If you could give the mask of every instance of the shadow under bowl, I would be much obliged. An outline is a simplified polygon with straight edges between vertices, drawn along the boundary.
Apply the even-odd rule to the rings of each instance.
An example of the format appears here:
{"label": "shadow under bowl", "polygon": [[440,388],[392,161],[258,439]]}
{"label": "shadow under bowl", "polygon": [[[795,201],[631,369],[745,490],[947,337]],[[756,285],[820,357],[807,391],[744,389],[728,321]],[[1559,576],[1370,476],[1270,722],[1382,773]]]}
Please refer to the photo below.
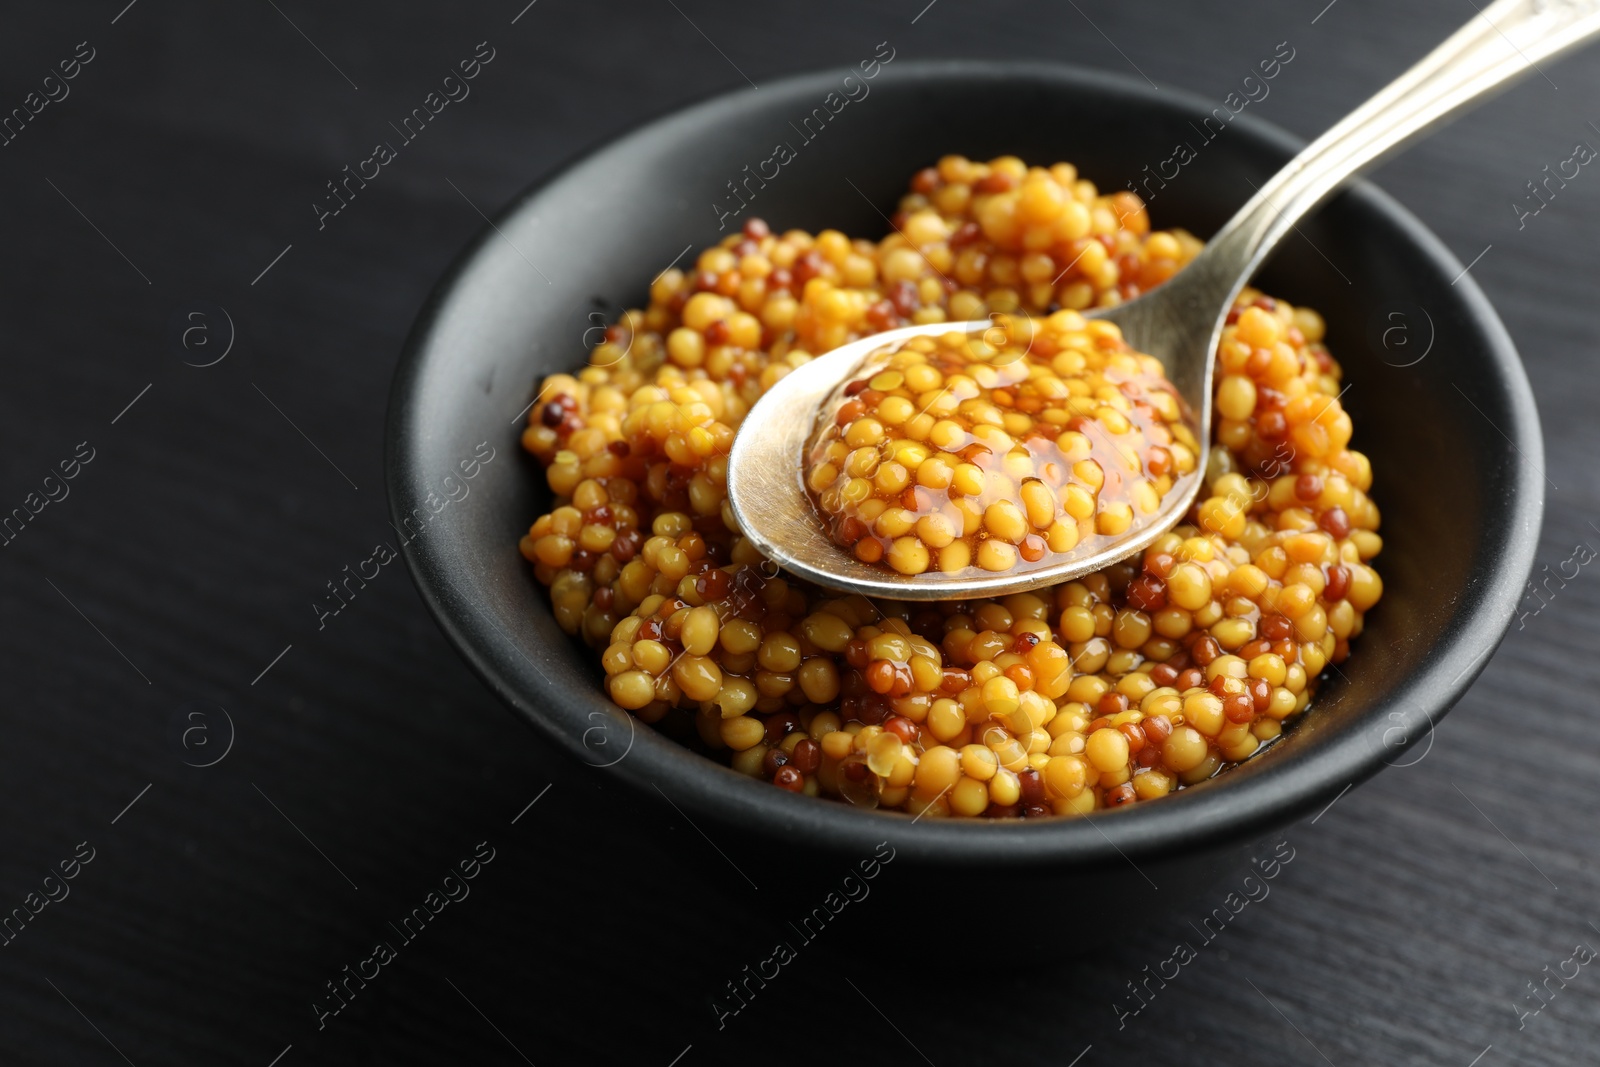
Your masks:
{"label": "shadow under bowl", "polygon": [[[1238,847],[1320,806],[1381,767],[1414,761],[1429,729],[1469,686],[1505,633],[1532,562],[1543,509],[1541,433],[1530,387],[1508,334],[1462,265],[1413,216],[1371,185],[1357,183],[1304,222],[1256,282],[1266,291],[1323,313],[1331,350],[1343,365],[1356,446],[1371,457],[1386,546],[1377,563],[1387,589],[1345,664],[1329,673],[1309,713],[1263,756],[1165,799],[1082,818],[1005,821],[913,819],[789,793],[726,769],[629,717],[604,696],[596,655],[562,632],[516,541],[550,502],[539,467],[517,444],[525,412],[543,375],[581,366],[601,324],[645,300],[652,279],[758,214],[773,227],[879,236],[912,174],[948,152],[983,159],[1013,153],[1034,164],[1071,161],[1105,192],[1138,185],[1157,225],[1210,234],[1300,147],[1295,139],[1244,114],[1218,128],[1209,101],[1071,67],[1008,63],[899,61],[884,69],[835,114],[849,71],[815,73],[713,98],[655,120],[575,161],[519,196],[458,258],[421,311],[396,371],[387,430],[387,479],[394,519],[409,535],[404,554],[426,602],[462,655],[512,710],[578,758],[672,804],[738,855],[828,853],[867,858],[886,839],[899,857],[950,874],[1004,868],[1103,891],[1143,893],[1172,870],[1234,861]],[[1194,157],[1180,167],[1172,157],[1185,144]],[[778,144],[793,158],[773,165]]]}

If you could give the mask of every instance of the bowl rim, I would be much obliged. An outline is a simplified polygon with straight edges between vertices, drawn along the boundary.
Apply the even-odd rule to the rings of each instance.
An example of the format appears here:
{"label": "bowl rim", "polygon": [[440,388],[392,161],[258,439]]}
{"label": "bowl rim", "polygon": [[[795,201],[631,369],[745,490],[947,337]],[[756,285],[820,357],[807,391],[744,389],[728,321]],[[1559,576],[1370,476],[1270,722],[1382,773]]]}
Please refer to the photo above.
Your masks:
{"label": "bowl rim", "polygon": [[[922,821],[900,812],[863,811],[838,801],[798,796],[733,771],[628,718],[631,732],[627,755],[609,768],[632,787],[721,827],[834,851],[869,852],[885,838],[913,861],[934,864],[1087,870],[1183,856],[1258,837],[1332,801],[1388,763],[1384,753],[1410,751],[1470,687],[1508,631],[1536,552],[1544,505],[1542,432],[1530,384],[1514,344],[1486,297],[1450,250],[1407,209],[1365,179],[1342,192],[1384,217],[1424,256],[1454,277],[1468,327],[1483,337],[1512,417],[1501,429],[1514,451],[1507,498],[1498,502],[1505,559],[1474,588],[1474,603],[1451,621],[1431,660],[1405,678],[1368,719],[1402,702],[1424,711],[1382,731],[1384,746],[1371,744],[1369,721],[1296,758],[1284,756],[1268,771],[1149,803],[1077,818],[1003,821],[944,819]],[[741,87],[671,106],[574,153],[521,190],[457,254],[423,303],[402,348],[391,387],[385,428],[384,467],[391,518],[401,523],[424,481],[411,450],[422,439],[416,391],[425,363],[443,357],[430,349],[431,330],[503,223],[529,209],[546,190],[632,141],[677,123],[714,122],[720,113],[742,109],[759,91]],[[429,537],[403,543],[402,554],[423,601],[458,653],[510,710],[581,760],[587,754],[582,721],[597,696],[539,687],[538,673],[503,628],[457,589]],[[1121,74],[1062,63],[929,58],[899,62],[879,75],[897,82],[963,79],[1041,83],[1194,113],[1206,113],[1212,102],[1187,90],[1152,86]],[[849,68],[825,68],[766,82],[759,98],[826,92]],[[1229,123],[1258,145],[1293,154],[1306,142],[1251,114],[1239,114]],[[564,727],[551,712],[571,712]]]}

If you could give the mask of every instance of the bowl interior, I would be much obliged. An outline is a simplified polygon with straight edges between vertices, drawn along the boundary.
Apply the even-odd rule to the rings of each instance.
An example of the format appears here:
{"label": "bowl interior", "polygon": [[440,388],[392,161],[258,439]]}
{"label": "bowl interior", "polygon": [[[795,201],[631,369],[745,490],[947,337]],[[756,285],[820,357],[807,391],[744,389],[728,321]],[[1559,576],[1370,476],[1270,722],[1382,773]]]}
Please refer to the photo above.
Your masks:
{"label": "bowl interior", "polygon": [[[713,99],[644,126],[582,159],[519,198],[461,256],[421,313],[396,376],[388,432],[388,481],[397,524],[418,529],[404,550],[426,600],[464,656],[517,712],[590,764],[607,767],[650,793],[657,787],[692,816],[816,847],[869,850],[890,831],[903,852],[929,862],[1085,866],[1222,844],[1289,820],[1384,764],[1411,759],[1424,732],[1466,688],[1504,633],[1531,563],[1542,507],[1542,452],[1533,398],[1509,338],[1461,265],[1412,217],[1369,185],[1347,190],[1299,228],[1257,281],[1268,292],[1321,311],[1345,375],[1357,446],[1372,458],[1386,546],[1377,562],[1387,590],[1347,663],[1329,676],[1311,712],[1266,756],[1171,798],[1085,819],[1006,824],[910,819],[787,794],[716,765],[629,718],[602,695],[596,657],[562,632],[515,542],[549,502],[537,465],[517,445],[523,416],[543,375],[580,366],[600,324],[643,302],[652,278],[756,215],[773,225],[879,237],[912,173],[948,152],[981,158],[1013,153],[1032,163],[1072,162],[1104,191],[1138,186],[1156,223],[1208,235],[1298,148],[1292,139],[1242,113],[1219,132],[1211,101],[1071,68],[964,62],[914,64],[900,59],[869,80],[843,71],[809,75]],[[478,458],[474,478],[463,481],[462,463]]]}

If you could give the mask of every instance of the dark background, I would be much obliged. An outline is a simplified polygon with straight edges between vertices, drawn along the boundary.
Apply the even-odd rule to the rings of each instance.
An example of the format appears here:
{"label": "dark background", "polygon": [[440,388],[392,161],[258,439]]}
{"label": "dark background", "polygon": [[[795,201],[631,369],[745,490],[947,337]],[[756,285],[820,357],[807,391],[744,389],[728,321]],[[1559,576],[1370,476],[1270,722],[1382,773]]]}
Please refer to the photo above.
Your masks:
{"label": "dark background", "polygon": [[[394,359],[416,309],[447,262],[496,208],[557,163],[678,102],[811,68],[855,63],[887,39],[902,58],[1027,56],[1144,75],[1219,100],[1285,39],[1298,53],[1252,113],[1306,136],[1320,131],[1470,17],[1473,5],[1359,0],[1230,3],[925,1],[752,4],[695,0],[343,4],[100,0],[8,6],[0,39],[0,113],[9,112],[85,39],[96,57],[0,156],[6,248],[0,263],[0,511],[10,510],[86,440],[94,460],[0,554],[4,740],[0,742],[0,913],[19,906],[85,841],[95,859],[0,952],[0,1062],[73,1064],[628,1063],[796,1062],[820,1056],[885,1063],[1084,1063],[1570,1064],[1591,1054],[1600,978],[1585,967],[1535,1016],[1527,987],[1600,938],[1596,888],[1596,579],[1585,571],[1522,621],[1428,749],[1284,833],[1296,857],[1224,934],[1119,1032],[1113,1002],[1190,934],[1192,914],[1135,914],[1106,899],[932,901],[890,881],[719,1032],[707,999],[770,949],[753,892],[676,814],[555,753],[499,707],[446,645],[397,562],[321,630],[311,603],[390,535],[382,483],[381,429]],[[1555,570],[1581,542],[1600,547],[1592,359],[1600,179],[1587,168],[1520,231],[1511,201],[1580,140],[1600,145],[1600,60],[1587,53],[1546,69],[1376,173],[1466,263],[1496,305],[1523,353],[1544,416],[1551,495],[1538,560]],[[485,39],[497,51],[463,103],[452,105],[321,233],[309,205]],[[412,944],[389,930],[483,840],[496,857]],[[382,939],[400,954],[321,1031],[311,1004]],[[1062,950],[1080,923],[1113,924],[1115,945],[1075,959]],[[1428,470],[1383,470],[1382,479],[1428,479]]]}

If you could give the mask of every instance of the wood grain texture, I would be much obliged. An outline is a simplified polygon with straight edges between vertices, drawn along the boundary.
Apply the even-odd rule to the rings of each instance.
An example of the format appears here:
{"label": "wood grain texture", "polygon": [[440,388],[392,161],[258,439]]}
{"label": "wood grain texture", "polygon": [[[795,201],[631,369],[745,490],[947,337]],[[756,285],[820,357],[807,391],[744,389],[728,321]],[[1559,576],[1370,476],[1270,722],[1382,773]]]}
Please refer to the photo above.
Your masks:
{"label": "wood grain texture", "polygon": [[[435,628],[397,563],[319,630],[312,600],[386,538],[380,431],[394,359],[417,306],[481,218],[560,160],[676,103],[794,71],[855,62],[887,39],[902,57],[1018,56],[1104,67],[1220,98],[1285,39],[1298,53],[1254,112],[1303,136],[1317,133],[1473,13],[1471,6],[1353,0],[1195,4],[951,0],[756,6],[716,0],[581,5],[568,0],[322,5],[101,0],[13,10],[0,41],[0,114],[12,108],[85,39],[96,57],[0,156],[8,248],[0,267],[5,346],[0,391],[0,511],[16,505],[85,440],[96,457],[0,556],[5,735],[0,748],[0,912],[18,906],[83,841],[95,859],[0,952],[0,1058],[9,1063],[278,1064],[806,1062],[839,1045],[858,1063],[1020,1063],[1195,1063],[1587,1063],[1600,1014],[1600,975],[1583,968],[1536,1017],[1525,986],[1599,938],[1595,694],[1600,688],[1600,580],[1587,569],[1524,618],[1416,765],[1386,772],[1285,834],[1296,858],[1210,945],[1193,931],[1202,914],[1122,915],[1113,901],[968,901],[1007,919],[991,937],[948,938],[915,918],[926,902],[890,868],[877,888],[720,1031],[708,999],[767,953],[780,920],[685,820],[549,750],[478,685]],[[1554,66],[1385,167],[1376,178],[1438,233],[1474,272],[1520,345],[1544,415],[1551,492],[1539,560],[1555,569],[1581,541],[1600,547],[1594,272],[1600,237],[1600,176],[1587,169],[1520,230],[1510,202],[1579,140],[1600,144],[1600,59],[1585,53]],[[311,203],[485,39],[497,52],[472,87],[319,232]],[[238,331],[233,351],[215,367],[186,367],[171,323],[200,302],[226,307]],[[497,851],[469,889],[409,943],[391,929],[484,840]],[[320,1030],[311,1004],[383,939],[398,955]],[[1116,1005],[1183,940],[1199,954],[1120,1030]],[[1117,944],[1077,960],[1029,960],[1085,920],[1125,927]],[[225,707],[236,736],[223,760],[179,741],[198,706]],[[1427,470],[1384,469],[1383,479],[1427,478]]]}

